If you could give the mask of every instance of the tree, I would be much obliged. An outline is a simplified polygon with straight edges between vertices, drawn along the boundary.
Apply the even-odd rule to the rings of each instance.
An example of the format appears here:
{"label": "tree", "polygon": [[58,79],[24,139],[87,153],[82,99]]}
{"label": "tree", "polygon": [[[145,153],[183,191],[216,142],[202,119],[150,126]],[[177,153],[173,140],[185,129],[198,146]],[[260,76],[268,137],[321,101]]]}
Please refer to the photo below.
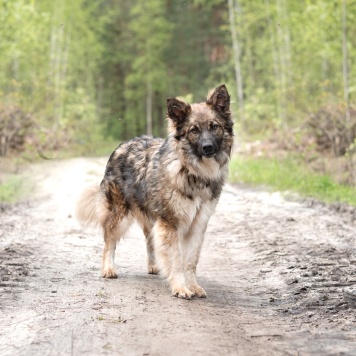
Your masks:
{"label": "tree", "polygon": [[134,116],[139,117],[141,112],[135,109],[142,107],[145,102],[146,120],[146,126],[144,129],[139,121],[136,121],[135,133],[145,132],[150,135],[153,133],[153,121],[152,123],[154,93],[162,94],[167,92],[167,68],[164,56],[171,38],[170,34],[172,25],[165,18],[165,3],[159,0],[154,0],[146,2],[138,2],[131,8],[131,21],[129,25],[129,29],[133,36],[132,40],[134,44],[133,51],[137,54],[133,57],[132,66],[132,70],[126,77],[126,83],[127,89],[125,94],[126,100],[134,102],[136,107],[131,106],[131,110],[127,112],[126,121]]}
{"label": "tree", "polygon": [[[228,0],[229,18],[231,33],[233,47],[234,57],[235,71],[237,91],[239,102],[239,107],[240,119],[243,123],[245,121],[244,116],[244,109],[243,88],[243,84],[241,71],[240,56],[240,48],[237,37],[236,25],[235,12],[235,7],[234,0]],[[236,7],[238,10],[238,0],[236,2]]]}

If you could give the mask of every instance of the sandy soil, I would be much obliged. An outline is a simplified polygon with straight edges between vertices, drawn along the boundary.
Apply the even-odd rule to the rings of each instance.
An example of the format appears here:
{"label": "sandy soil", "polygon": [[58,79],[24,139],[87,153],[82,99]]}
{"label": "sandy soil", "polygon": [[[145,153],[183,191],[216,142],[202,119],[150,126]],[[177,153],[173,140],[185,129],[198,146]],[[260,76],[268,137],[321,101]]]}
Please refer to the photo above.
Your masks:
{"label": "sandy soil", "polygon": [[356,215],[354,210],[345,208],[332,209],[324,205],[286,201],[280,194],[227,186],[216,211],[209,225],[198,270],[199,282],[208,293],[207,299],[182,300],[170,296],[169,290],[160,277],[147,274],[145,245],[142,233],[135,227],[120,244],[116,258],[120,277],[114,281],[100,278],[102,239],[99,231],[84,231],[73,218],[74,203],[77,195],[85,186],[100,182],[106,159],[80,159],[54,161],[31,167],[25,174],[36,183],[33,189],[37,194],[26,202],[10,207],[0,205],[0,355],[9,355],[270,355],[356,355]]}

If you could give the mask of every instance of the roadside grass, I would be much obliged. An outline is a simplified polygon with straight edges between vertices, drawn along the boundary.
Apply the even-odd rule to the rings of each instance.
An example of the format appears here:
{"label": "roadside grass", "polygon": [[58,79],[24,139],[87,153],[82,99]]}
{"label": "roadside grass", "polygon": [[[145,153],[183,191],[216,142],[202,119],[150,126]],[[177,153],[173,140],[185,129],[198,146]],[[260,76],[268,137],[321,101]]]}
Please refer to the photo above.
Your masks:
{"label": "roadside grass", "polygon": [[302,160],[295,157],[288,157],[283,159],[271,158],[259,158],[234,156],[230,164],[230,181],[234,183],[243,183],[255,186],[262,186],[281,191],[295,192],[304,197],[313,197],[328,203],[337,202],[341,202],[356,206],[356,187],[346,186],[335,182],[329,176],[315,173],[308,170]]}
{"label": "roadside grass", "polygon": [[24,190],[23,178],[21,176],[17,175],[12,175],[7,178],[4,182],[0,183],[0,202],[13,203],[19,200],[23,195],[25,193]]}

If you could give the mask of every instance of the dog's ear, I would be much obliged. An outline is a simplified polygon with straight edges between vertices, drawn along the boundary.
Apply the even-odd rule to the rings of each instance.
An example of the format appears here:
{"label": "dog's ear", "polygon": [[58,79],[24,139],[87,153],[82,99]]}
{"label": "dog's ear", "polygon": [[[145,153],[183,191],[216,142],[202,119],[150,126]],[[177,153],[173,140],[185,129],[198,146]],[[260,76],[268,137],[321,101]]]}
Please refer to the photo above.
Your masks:
{"label": "dog's ear", "polygon": [[167,110],[168,108],[167,116],[177,125],[182,124],[190,113],[191,112],[191,108],[189,104],[177,99],[178,98],[167,98]]}
{"label": "dog's ear", "polygon": [[216,88],[210,91],[207,97],[206,103],[210,106],[216,111],[224,115],[229,116],[230,114],[230,96],[224,83]]}

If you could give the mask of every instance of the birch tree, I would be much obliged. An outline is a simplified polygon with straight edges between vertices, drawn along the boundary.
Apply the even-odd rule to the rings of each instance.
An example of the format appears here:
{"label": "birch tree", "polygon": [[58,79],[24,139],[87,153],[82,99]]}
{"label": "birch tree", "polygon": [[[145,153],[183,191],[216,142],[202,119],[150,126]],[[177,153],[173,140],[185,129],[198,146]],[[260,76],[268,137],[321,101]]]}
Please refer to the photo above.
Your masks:
{"label": "birch tree", "polygon": [[[348,143],[350,148],[353,143],[353,139],[351,131],[352,124],[351,121],[350,107],[350,103],[349,96],[350,98],[349,87],[349,72],[348,59],[347,36],[347,9],[346,0],[342,0],[342,41],[343,63],[343,80],[344,92],[345,114],[345,123],[346,129],[348,133]],[[353,162],[353,155],[351,150],[348,155],[349,159],[350,172],[352,180],[355,185],[356,182],[356,175],[355,168]]]}

